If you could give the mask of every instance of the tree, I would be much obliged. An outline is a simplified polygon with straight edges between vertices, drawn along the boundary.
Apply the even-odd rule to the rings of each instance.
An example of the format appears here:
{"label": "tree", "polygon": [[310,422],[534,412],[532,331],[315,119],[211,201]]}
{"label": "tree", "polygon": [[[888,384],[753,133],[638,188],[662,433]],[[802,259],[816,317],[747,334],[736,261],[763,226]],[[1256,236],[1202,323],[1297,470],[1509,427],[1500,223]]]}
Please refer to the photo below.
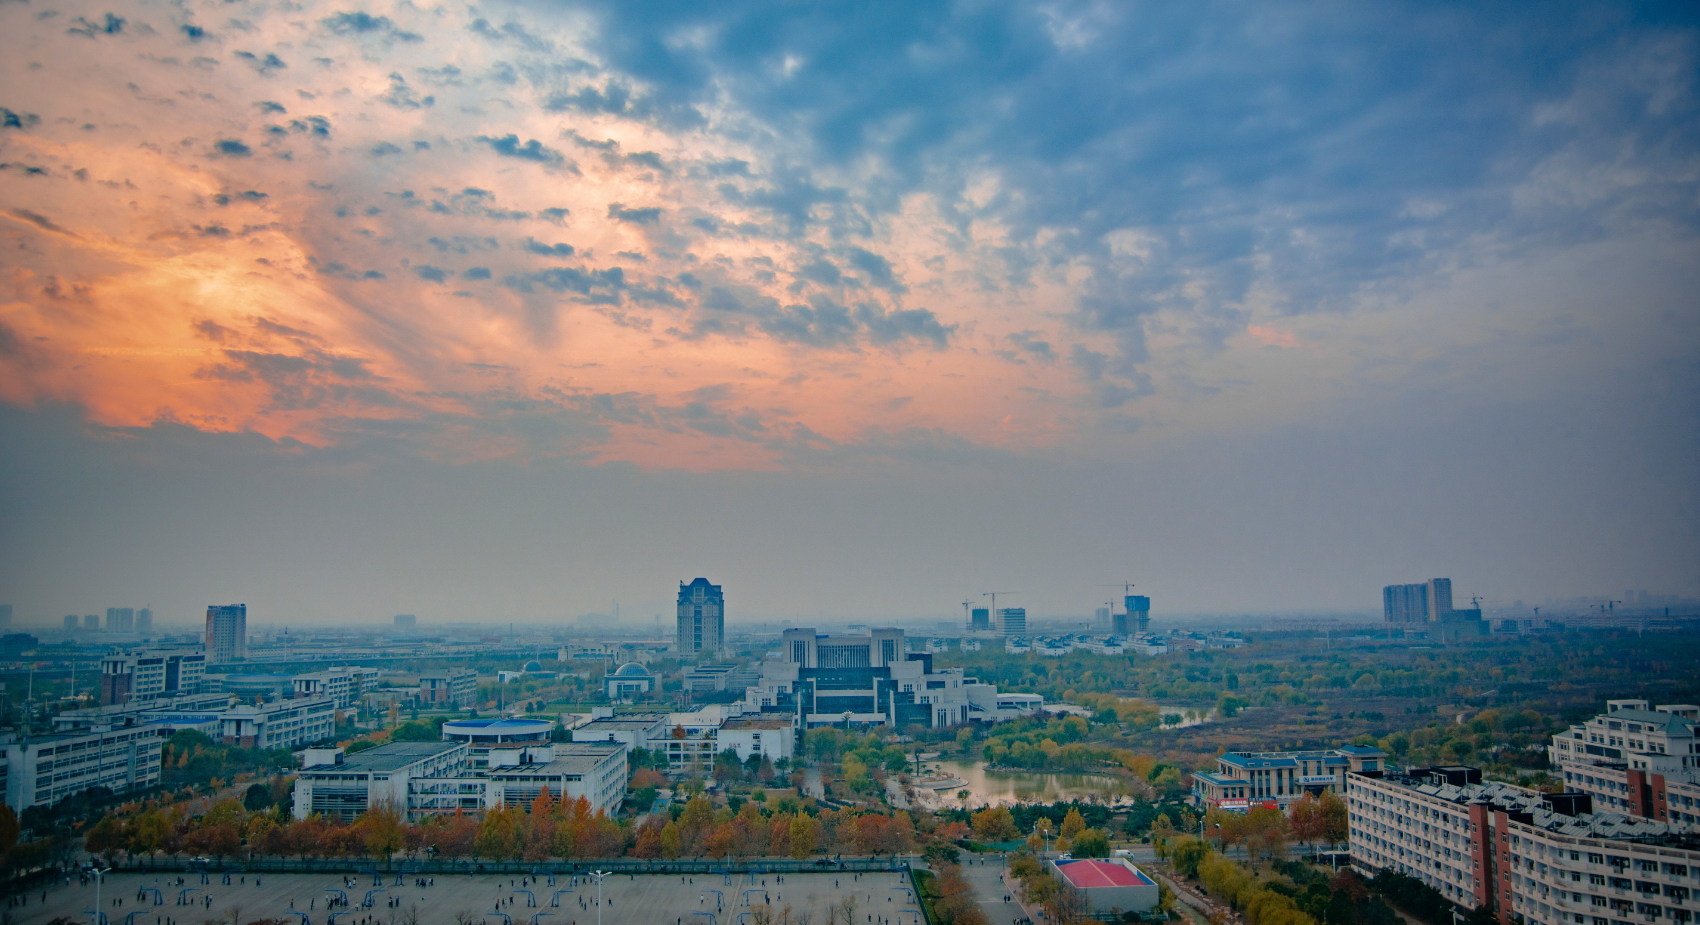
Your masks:
{"label": "tree", "polygon": [[1322,837],[1329,845],[1336,845],[1346,841],[1349,836],[1349,813],[1346,803],[1340,795],[1330,791],[1323,794],[1319,802],[1323,819]]}
{"label": "tree", "polygon": [[1084,858],[1101,858],[1108,857],[1112,851],[1109,839],[1106,833],[1097,829],[1084,829],[1071,840],[1071,852],[1075,857]]}
{"label": "tree", "polygon": [[18,818],[11,808],[7,805],[0,803],[0,855],[4,855],[16,845],[20,836],[21,830]]}
{"label": "tree", "polygon": [[359,825],[366,850],[369,856],[378,861],[386,860],[404,845],[403,822],[403,812],[391,801],[378,801],[370,806],[360,819]]}
{"label": "tree", "polygon": [[1289,809],[1289,820],[1294,838],[1300,842],[1309,845],[1323,838],[1325,834],[1325,828],[1323,810],[1320,802],[1313,794],[1307,793],[1299,800],[1294,802]]}
{"label": "tree", "polygon": [[1009,808],[1003,807],[984,809],[972,815],[971,820],[976,839],[986,842],[1001,842],[1014,839],[1020,834]]}
{"label": "tree", "polygon": [[1070,807],[1059,829],[1059,835],[1064,838],[1072,839],[1087,827],[1085,821],[1077,807]]}

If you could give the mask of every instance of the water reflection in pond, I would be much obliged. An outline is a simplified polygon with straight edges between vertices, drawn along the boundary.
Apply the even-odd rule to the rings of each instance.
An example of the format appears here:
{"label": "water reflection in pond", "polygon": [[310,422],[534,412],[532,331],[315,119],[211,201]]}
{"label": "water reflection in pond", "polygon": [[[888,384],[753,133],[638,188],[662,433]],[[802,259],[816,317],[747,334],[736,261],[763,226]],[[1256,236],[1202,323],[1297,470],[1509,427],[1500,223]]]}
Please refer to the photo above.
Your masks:
{"label": "water reflection in pond", "polygon": [[[1128,795],[1127,784],[1123,779],[1110,775],[1004,771],[987,771],[981,762],[928,762],[928,767],[937,767],[964,780],[971,795],[966,804],[971,805],[1003,805],[1020,802],[1053,802],[1073,799],[1107,801]],[[938,801],[947,805],[962,802],[956,798],[957,790],[939,791]]]}

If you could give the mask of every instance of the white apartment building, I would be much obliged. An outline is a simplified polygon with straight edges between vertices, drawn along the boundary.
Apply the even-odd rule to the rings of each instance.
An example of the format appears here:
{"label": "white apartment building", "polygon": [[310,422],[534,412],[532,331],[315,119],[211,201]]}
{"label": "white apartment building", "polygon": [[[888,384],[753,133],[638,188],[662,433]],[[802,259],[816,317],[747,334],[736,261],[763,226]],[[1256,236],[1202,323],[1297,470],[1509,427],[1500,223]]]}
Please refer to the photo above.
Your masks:
{"label": "white apartment building", "polygon": [[489,782],[486,799],[489,806],[529,806],[546,787],[557,800],[574,800],[584,796],[592,813],[603,812],[611,816],[617,812],[626,792],[629,748],[619,743],[580,743],[574,742],[522,749],[492,751],[490,766],[484,774]]}
{"label": "white apartment building", "polygon": [[38,736],[14,736],[0,741],[5,760],[0,765],[0,792],[4,793],[5,803],[17,814],[32,806],[51,806],[64,798],[98,786],[120,793],[149,789],[160,784],[162,744],[161,727],[150,725],[131,725]]}
{"label": "white apartment building", "polygon": [[1548,756],[1570,788],[1591,794],[1596,806],[1670,823],[1686,830],[1700,831],[1700,746],[1700,705],[1668,704],[1649,708],[1647,700],[1623,699],[1607,701],[1607,711],[1552,737]]}
{"label": "white apartment building", "polygon": [[1415,877],[1438,891],[1464,911],[1490,905],[1504,925],[1634,925],[1638,923],[1683,924],[1692,921],[1692,892],[1700,883],[1700,854],[1692,840],[1676,834],[1664,823],[1617,813],[1591,811],[1591,798],[1584,793],[1548,794],[1498,782],[1483,782],[1477,768],[1422,768],[1383,776],[1357,772],[1348,776],[1351,864],[1369,876],[1383,868]]}
{"label": "white apartment building", "polygon": [[220,714],[220,741],[226,745],[263,749],[297,748],[333,738],[338,707],[335,699],[323,698],[286,700],[254,705],[237,705]]}

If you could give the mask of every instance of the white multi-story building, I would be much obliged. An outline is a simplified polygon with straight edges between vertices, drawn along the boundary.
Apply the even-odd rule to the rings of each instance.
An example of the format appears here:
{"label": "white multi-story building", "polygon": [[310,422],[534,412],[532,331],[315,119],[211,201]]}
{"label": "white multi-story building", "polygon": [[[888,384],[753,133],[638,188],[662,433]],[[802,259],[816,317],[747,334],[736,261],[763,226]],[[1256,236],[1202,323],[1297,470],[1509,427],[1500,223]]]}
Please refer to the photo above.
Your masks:
{"label": "white multi-story building", "polygon": [[0,792],[4,792],[5,802],[16,814],[34,806],[51,806],[64,798],[99,786],[120,794],[148,789],[160,784],[162,740],[160,726],[140,724],[37,736],[15,736],[0,741],[5,760],[0,765]]}
{"label": "white multi-story building", "polygon": [[330,739],[334,734],[338,706],[335,700],[328,698],[281,700],[262,704],[240,704],[220,713],[220,740],[223,744],[265,749],[296,748]]}
{"label": "white multi-story building", "polygon": [[759,755],[776,762],[794,757],[796,730],[792,718],[783,714],[759,714],[731,717],[723,723],[718,734],[719,746],[722,751],[730,749],[737,753],[740,761],[748,761],[752,756]]}
{"label": "white multi-story building", "polygon": [[181,696],[144,701],[135,700],[122,704],[67,711],[53,717],[55,732],[87,731],[96,727],[107,728],[144,724],[153,721],[153,714],[160,713],[218,714],[231,707],[235,701],[234,696],[223,693],[196,693]]}
{"label": "white multi-story building", "polygon": [[1591,794],[1596,806],[1670,823],[1684,829],[1700,831],[1700,736],[1700,705],[1668,704],[1651,707],[1645,699],[1608,700],[1607,711],[1554,736],[1548,749],[1549,758],[1570,788]]}
{"label": "white multi-story building", "polygon": [[458,710],[475,706],[477,691],[477,674],[474,669],[455,669],[421,673],[419,680],[419,699],[422,705],[441,707]]}
{"label": "white multi-story building", "polygon": [[1591,812],[1591,798],[1585,793],[1547,794],[1499,782],[1483,782],[1477,768],[1420,768],[1401,773],[1349,775],[1347,795],[1352,865],[1368,875],[1384,869],[1416,877],[1465,911],[1488,905],[1505,925],[1626,925],[1667,922],[1680,925],[1692,921],[1692,892],[1700,883],[1700,855],[1692,839],[1674,833],[1667,824],[1619,813]]}
{"label": "white multi-story building", "polygon": [[1237,811],[1263,806],[1284,810],[1307,794],[1319,796],[1326,792],[1345,794],[1348,774],[1356,772],[1379,772],[1386,754],[1376,747],[1346,746],[1339,749],[1301,752],[1255,753],[1226,753],[1217,757],[1218,767],[1214,772],[1195,772],[1193,776],[1195,805]]}
{"label": "white multi-story building", "polygon": [[474,812],[503,806],[526,808],[546,789],[558,800],[586,799],[592,812],[615,813],[624,798],[629,748],[619,743],[551,743],[495,747],[486,752],[486,767],[474,768],[470,747],[461,741],[391,743],[349,755],[340,748],[306,749],[295,784],[293,813],[298,820],[316,812],[349,820],[384,802],[403,810],[409,820],[459,811]]}
{"label": "white multi-story building", "polygon": [[909,653],[901,628],[874,628],[863,634],[828,635],[801,628],[784,631],[780,655],[763,660],[761,682],[748,688],[737,706],[744,713],[775,712],[791,714],[802,729],[844,723],[867,725],[946,727],[974,721],[994,722],[1036,713],[1042,704],[1040,695],[1000,695],[995,686],[967,676],[961,667],[934,671],[930,653]]}
{"label": "white multi-story building", "polygon": [[580,743],[620,743],[632,748],[655,749],[661,747],[668,737],[669,728],[667,712],[614,713],[611,707],[593,708],[591,720],[574,728],[571,733],[572,741]]}
{"label": "white multi-story building", "polygon": [[348,708],[354,706],[363,694],[375,685],[379,674],[378,669],[346,666],[337,666],[318,672],[297,675],[292,679],[293,697],[297,699],[327,697],[335,700],[339,708]]}
{"label": "white multi-story building", "polygon": [[209,605],[206,618],[204,644],[209,661],[223,663],[242,660],[246,657],[247,636],[246,631],[246,604],[233,604],[229,605]]}
{"label": "white multi-story building", "polygon": [[134,701],[150,701],[196,693],[205,672],[206,656],[203,646],[167,649],[141,649],[102,658],[99,698],[100,705],[120,705]]}

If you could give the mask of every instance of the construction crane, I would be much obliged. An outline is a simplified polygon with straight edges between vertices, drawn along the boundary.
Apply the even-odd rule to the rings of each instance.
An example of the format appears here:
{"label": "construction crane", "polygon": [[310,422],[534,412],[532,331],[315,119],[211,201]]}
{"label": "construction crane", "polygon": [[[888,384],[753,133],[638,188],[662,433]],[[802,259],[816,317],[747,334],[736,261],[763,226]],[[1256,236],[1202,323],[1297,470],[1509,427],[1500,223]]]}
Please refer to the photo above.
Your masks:
{"label": "construction crane", "polygon": [[999,626],[999,613],[996,604],[997,595],[1002,594],[1006,595],[1024,593],[1020,591],[994,591],[992,592],[983,592],[982,596],[990,597],[991,601],[991,610],[988,616],[993,622],[994,627]]}
{"label": "construction crane", "polygon": [[972,627],[973,620],[972,615],[972,599],[961,602],[965,609],[965,627]]}

